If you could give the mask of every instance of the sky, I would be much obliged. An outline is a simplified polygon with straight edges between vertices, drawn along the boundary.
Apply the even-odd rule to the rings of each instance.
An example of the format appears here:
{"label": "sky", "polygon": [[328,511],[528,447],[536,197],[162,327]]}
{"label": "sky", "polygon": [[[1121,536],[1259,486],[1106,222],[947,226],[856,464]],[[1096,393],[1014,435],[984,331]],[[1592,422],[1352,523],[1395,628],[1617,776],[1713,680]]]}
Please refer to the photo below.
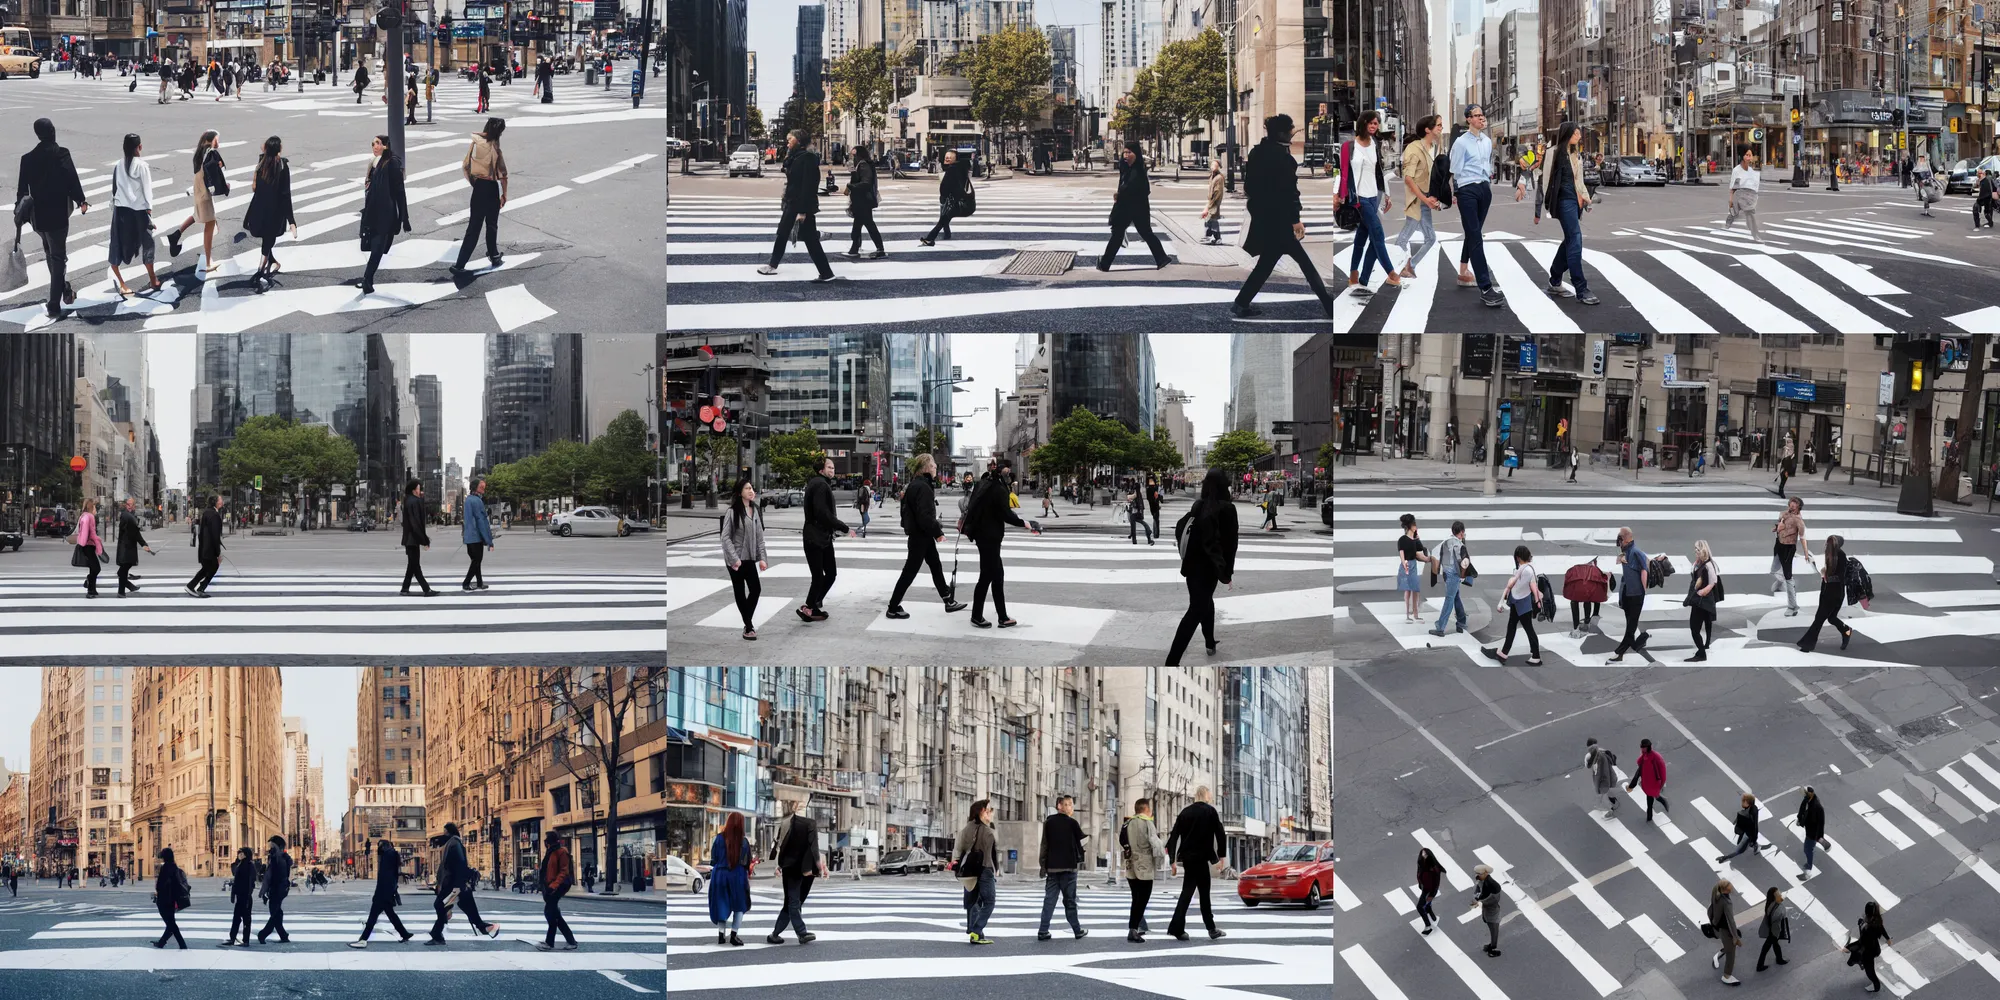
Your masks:
{"label": "sky", "polygon": [[[795,48],[798,7],[808,5],[797,0],[748,0],[748,50],[757,54],[758,72],[758,103],[767,122],[774,119],[791,93],[792,63]],[[1077,26],[1078,84],[1082,94],[1093,94],[1098,78],[1098,32],[1100,4],[1095,0],[1034,0],[1037,25]]]}
{"label": "sky", "polygon": [[[413,374],[435,374],[441,383],[443,422],[443,457],[447,463],[455,458],[469,473],[479,444],[484,375],[484,334],[409,334]],[[148,334],[149,375],[158,411],[155,418],[167,488],[186,488],[187,458],[191,437],[192,394],[197,374],[198,334],[169,332]]]}
{"label": "sky", "polygon": [[[320,667],[312,668],[282,668],[282,715],[302,717],[313,765],[322,766],[326,817],[334,827],[325,837],[337,838],[339,818],[347,808],[346,753],[356,742],[356,699],[359,667]],[[40,706],[42,667],[0,667],[0,748],[0,756],[11,770],[30,770],[29,729]]]}
{"label": "sky", "polygon": [[[1230,333],[1174,334],[1150,333],[1157,384],[1181,389],[1194,397],[1185,410],[1194,427],[1194,441],[1206,446],[1222,429],[1224,405],[1228,398]],[[1007,393],[1013,390],[1016,334],[951,334],[952,363],[977,380],[954,396],[953,413],[968,414],[976,407],[985,407],[987,411],[961,421],[954,444],[991,447],[996,439],[993,389]]]}

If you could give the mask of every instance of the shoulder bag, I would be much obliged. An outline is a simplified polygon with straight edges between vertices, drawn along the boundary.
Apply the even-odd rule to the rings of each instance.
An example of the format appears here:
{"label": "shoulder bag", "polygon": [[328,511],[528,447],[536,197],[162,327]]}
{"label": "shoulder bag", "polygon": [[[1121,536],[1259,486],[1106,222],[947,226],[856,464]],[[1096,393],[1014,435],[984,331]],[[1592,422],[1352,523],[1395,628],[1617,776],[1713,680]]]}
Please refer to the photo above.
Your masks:
{"label": "shoulder bag", "polygon": [[86,568],[92,565],[95,560],[95,552],[91,547],[79,544],[74,546],[70,565],[79,568]]}
{"label": "shoulder bag", "polygon": [[965,189],[961,196],[954,200],[952,211],[952,217],[957,218],[968,217],[974,215],[977,209],[975,189],[968,174]]}

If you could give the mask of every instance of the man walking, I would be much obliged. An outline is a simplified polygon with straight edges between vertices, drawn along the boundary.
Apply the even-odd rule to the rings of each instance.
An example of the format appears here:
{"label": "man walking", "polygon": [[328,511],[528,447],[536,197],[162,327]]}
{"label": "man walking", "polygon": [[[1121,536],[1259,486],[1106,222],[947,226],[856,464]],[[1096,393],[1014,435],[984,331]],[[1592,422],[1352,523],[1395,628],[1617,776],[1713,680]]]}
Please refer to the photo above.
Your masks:
{"label": "man walking", "polygon": [[1650,633],[1640,631],[1640,620],[1643,615],[1648,555],[1638,548],[1630,527],[1622,527],[1618,534],[1618,544],[1621,552],[1617,559],[1622,571],[1617,592],[1620,607],[1626,617],[1626,626],[1623,638],[1608,663],[1620,663],[1629,648],[1643,651]]}
{"label": "man walking", "polygon": [[536,950],[546,952],[555,949],[554,939],[559,931],[565,940],[562,950],[569,951],[577,950],[576,939],[560,911],[560,900],[575,883],[571,858],[560,833],[550,831],[546,838],[547,851],[539,875],[547,930],[544,942],[536,944]]}
{"label": "man walking", "polygon": [[1281,489],[1276,483],[1267,486],[1263,504],[1264,510],[1264,521],[1259,530],[1278,530],[1277,523],[1277,511],[1282,504],[1283,495]]}
{"label": "man walking", "polygon": [[221,494],[216,494],[195,523],[197,556],[200,568],[185,586],[185,590],[189,597],[207,598],[206,589],[219,569],[222,545],[221,541],[222,519],[219,510],[222,500]]}
{"label": "man walking", "polygon": [[464,501],[462,536],[469,558],[469,567],[462,584],[462,590],[466,591],[490,589],[483,579],[482,564],[484,551],[491,551],[494,547],[494,540],[483,495],[486,485],[485,479],[478,479]]}
{"label": "man walking", "polygon": [[138,564],[138,551],[142,548],[149,554],[156,554],[143,537],[135,511],[136,500],[128,496],[119,517],[117,548],[118,578],[119,596],[123,598],[127,590],[135,592],[141,590],[137,584],[130,582],[132,569]]}
{"label": "man walking", "polygon": [[484,922],[478,911],[475,899],[476,873],[469,866],[458,826],[455,822],[447,822],[444,826],[440,860],[436,872],[436,893],[433,905],[437,915],[425,946],[442,946],[446,944],[443,932],[450,919],[453,905],[461,908],[476,931],[490,938],[497,938],[501,926]]}
{"label": "man walking", "polygon": [[1731,226],[1739,215],[1745,218],[1754,241],[1762,243],[1761,233],[1757,220],[1757,206],[1761,181],[1757,151],[1753,148],[1745,148],[1740,164],[1731,171],[1729,198],[1729,211],[1725,221],[1725,228]]}
{"label": "man walking", "polygon": [[785,806],[786,817],[781,824],[769,858],[778,862],[784,896],[784,903],[773,931],[766,938],[767,943],[780,944],[784,942],[781,932],[789,925],[795,930],[800,944],[808,944],[817,937],[806,929],[801,911],[810,891],[813,878],[827,874],[825,862],[818,850],[816,825],[811,817],[798,812],[798,799],[788,799]]}
{"label": "man walking", "polygon": [[1823,845],[1825,841],[1824,829],[1825,815],[1823,806],[1812,787],[1807,785],[1804,790],[1800,807],[1795,819],[1803,842],[1804,863],[1801,878],[1808,878],[1818,873],[1814,865],[1815,847]]}
{"label": "man walking", "polygon": [[89,206],[69,150],[56,144],[56,128],[49,118],[38,118],[32,126],[39,143],[20,158],[16,200],[17,206],[23,197],[32,197],[30,220],[42,243],[48,270],[49,290],[46,305],[47,315],[52,319],[62,318],[61,305],[75,302],[76,294],[66,278],[69,219],[72,206],[87,214]]}
{"label": "man walking", "polygon": [[1313,293],[1318,297],[1327,316],[1332,317],[1333,300],[1319,272],[1302,245],[1304,229],[1297,179],[1297,163],[1289,150],[1294,128],[1292,117],[1282,113],[1263,120],[1267,135],[1250,153],[1244,165],[1245,209],[1250,218],[1243,246],[1244,252],[1256,255],[1257,261],[1229,308],[1231,315],[1242,319],[1262,313],[1250,304],[1282,256],[1289,257],[1298,265]]}
{"label": "man walking", "polygon": [[1483,245],[1483,227],[1492,202],[1491,181],[1493,143],[1487,132],[1487,118],[1482,106],[1475,104],[1468,107],[1467,118],[1468,131],[1460,135],[1452,145],[1449,159],[1456,199],[1464,232],[1464,242],[1460,256],[1459,287],[1478,286],[1484,306],[1497,308],[1506,303],[1488,266]]}
{"label": "man walking", "polygon": [[1064,794],[1057,798],[1057,812],[1044,819],[1039,848],[1039,866],[1044,878],[1045,892],[1037,941],[1046,941],[1052,938],[1049,927],[1057,897],[1061,895],[1067,920],[1076,938],[1084,938],[1088,932],[1079,922],[1076,888],[1077,873],[1084,859],[1083,844],[1088,838],[1073,817],[1074,801],[1072,795]]}
{"label": "man walking", "polygon": [[769,263],[758,268],[757,273],[765,275],[776,274],[788,240],[796,233],[805,243],[808,254],[818,273],[813,283],[827,283],[835,277],[822,247],[816,221],[818,202],[819,157],[804,145],[804,132],[794,129],[787,134],[787,154],[783,166],[786,182],[781,201],[781,216]]}
{"label": "man walking", "polygon": [[1153,816],[1152,801],[1148,798],[1139,798],[1135,804],[1134,813],[1121,828],[1119,840],[1132,901],[1128,922],[1128,942],[1145,943],[1142,934],[1151,931],[1144,915],[1153,890],[1158,867],[1165,863]]}
{"label": "man walking", "polygon": [[900,502],[900,523],[907,536],[907,555],[886,613],[891,619],[906,619],[911,616],[900,604],[921,567],[928,566],[934,584],[948,614],[962,610],[968,605],[958,602],[942,571],[937,545],[945,536],[937,515],[934,488],[936,465],[934,457],[927,453],[918,456],[916,474],[903,492]]}
{"label": "man walking", "polygon": [[401,941],[406,943],[415,936],[405,928],[395,910],[399,900],[398,892],[401,860],[400,853],[390,839],[379,839],[375,856],[376,880],[368,914],[360,938],[347,944],[350,948],[365,949],[379,918],[386,915],[392,928],[400,935]]}
{"label": "man walking", "polygon": [[1445,622],[1456,613],[1456,632],[1462,633],[1466,630],[1467,616],[1460,594],[1465,568],[1469,561],[1464,539],[1465,527],[1462,521],[1454,521],[1451,527],[1451,535],[1438,547],[1437,556],[1439,569],[1445,588],[1441,612],[1436,624],[1429,633],[1440,638],[1447,634],[1444,630]]}
{"label": "man walking", "polygon": [[836,516],[830,479],[835,470],[831,457],[823,457],[819,467],[808,480],[804,492],[803,546],[811,578],[811,583],[804,604],[794,612],[805,622],[826,621],[829,617],[821,605],[837,576],[833,540],[834,534],[848,535],[851,529]]}
{"label": "man walking", "polygon": [[427,531],[427,514],[421,482],[413,478],[406,483],[406,494],[401,506],[401,543],[406,553],[406,573],[403,579],[401,592],[403,596],[409,596],[413,578],[422,589],[422,596],[429,597],[436,596],[438,592],[429,587],[421,568],[421,552],[429,549],[431,543]]}
{"label": "man walking", "polygon": [[1180,811],[1166,845],[1167,856],[1175,862],[1170,869],[1171,874],[1178,875],[1180,864],[1188,866],[1176,907],[1168,928],[1169,935],[1183,941],[1190,939],[1184,928],[1191,898],[1198,892],[1201,917],[1211,939],[1223,938],[1225,933],[1215,927],[1210,905],[1211,864],[1226,856],[1226,840],[1219,816],[1212,805],[1212,793],[1207,785],[1199,785],[1195,792],[1196,801]]}
{"label": "man walking", "polygon": [[285,849],[286,843],[282,836],[273,835],[268,841],[265,870],[261,893],[269,907],[267,922],[257,935],[259,945],[265,944],[268,937],[275,932],[282,943],[289,943],[289,936],[283,924],[283,901],[289,892],[292,861]]}
{"label": "man walking", "polygon": [[1606,748],[1599,745],[1596,738],[1587,738],[1584,767],[1593,777],[1594,795],[1604,797],[1609,802],[1605,814],[1607,819],[1615,813],[1619,797],[1616,790],[1617,782],[1614,772],[1615,756]]}

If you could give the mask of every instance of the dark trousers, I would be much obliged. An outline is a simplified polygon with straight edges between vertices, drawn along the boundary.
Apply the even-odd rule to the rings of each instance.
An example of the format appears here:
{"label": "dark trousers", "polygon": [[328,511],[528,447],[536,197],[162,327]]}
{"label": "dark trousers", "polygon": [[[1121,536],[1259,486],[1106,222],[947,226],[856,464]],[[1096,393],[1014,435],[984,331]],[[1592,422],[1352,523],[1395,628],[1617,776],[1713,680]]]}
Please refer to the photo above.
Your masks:
{"label": "dark trousers", "polygon": [[1781,467],[1778,478],[1778,483],[1777,492],[1780,497],[1784,497],[1786,482],[1790,477],[1790,473]]}
{"label": "dark trousers", "polygon": [[1128,541],[1136,543],[1138,534],[1146,532],[1150,544],[1157,536],[1157,532],[1152,529],[1143,514],[1133,513],[1128,515]]}
{"label": "dark trousers", "polygon": [[1581,629],[1583,621],[1595,616],[1601,611],[1601,603],[1571,601],[1573,629]]}
{"label": "dark trousers", "polygon": [[46,306],[52,315],[58,311],[69,286],[66,278],[67,258],[66,246],[70,225],[66,217],[59,222],[51,225],[45,229],[37,227],[36,231],[42,243],[49,272],[49,292]]}
{"label": "dark trousers", "polygon": [[755,561],[750,559],[744,559],[737,568],[727,570],[730,576],[735,604],[741,615],[746,629],[754,628],[753,616],[761,595],[761,586]]}
{"label": "dark trousers", "polygon": [[975,539],[979,557],[979,574],[975,588],[972,614],[974,618],[981,618],[989,588],[992,595],[996,619],[1007,619],[1004,602],[1004,569],[1000,555],[1001,537]]}
{"label": "dark trousers", "polygon": [[567,891],[566,885],[561,891],[543,893],[544,905],[544,916],[547,923],[546,944],[553,945],[558,931],[570,946],[576,945],[576,940],[570,928],[559,909],[560,900]]}
{"label": "dark trousers", "polygon": [[1972,210],[1974,226],[1976,229],[1981,223],[1981,216],[1983,211],[1985,218],[1985,223],[1988,227],[1993,225],[1994,202],[1990,199],[1977,199],[1974,204]]}
{"label": "dark trousers", "polygon": [[1505,637],[1500,651],[1502,656],[1508,655],[1514,640],[1517,628],[1524,632],[1528,643],[1530,657],[1540,659],[1538,638],[1533,623],[1535,612],[1532,606],[1526,614],[1513,611],[1510,599],[1509,616]]}
{"label": "dark trousers", "polygon": [[402,923],[390,902],[378,898],[372,900],[367,918],[360,939],[364,941],[369,939],[379,918],[385,916],[398,935],[406,939],[412,936]]}
{"label": "dark trousers", "polygon": [[118,579],[119,593],[123,594],[127,590],[137,591],[141,588],[130,582],[129,575],[134,566],[121,564],[118,568]]}
{"label": "dark trousers", "polygon": [[1697,650],[1705,652],[1711,642],[1717,613],[1696,607],[1690,609],[1690,630]]}
{"label": "dark trousers", "polygon": [[364,269],[362,284],[364,288],[372,288],[374,278],[385,250],[371,250]]}
{"label": "dark trousers", "polygon": [[[484,921],[478,911],[473,890],[464,888],[460,893],[455,906],[464,912],[470,924],[479,933],[486,933],[491,925]],[[434,908],[438,914],[429,935],[434,940],[443,940],[443,932],[450,920],[451,910],[442,905],[443,896],[437,896],[434,901]]]}
{"label": "dark trousers", "polygon": [[1107,269],[1115,259],[1129,229],[1135,230],[1151,251],[1156,265],[1163,267],[1170,261],[1161,242],[1152,228],[1149,213],[1142,211],[1127,216],[1123,214],[1115,215],[1111,223],[1110,234],[1104,253],[1097,262],[1097,268]]}
{"label": "dark trousers", "polygon": [[1192,898],[1198,893],[1200,914],[1205,927],[1212,932],[1216,929],[1211,910],[1211,881],[1208,863],[1198,860],[1191,863],[1183,862],[1185,873],[1180,895],[1168,928],[1168,934],[1175,935],[1185,932],[1187,912]]}
{"label": "dark trousers", "polygon": [[1320,273],[1297,238],[1287,231],[1267,235],[1259,233],[1263,243],[1263,250],[1234,300],[1238,306],[1248,306],[1270,275],[1281,257],[1289,257],[1297,264],[1314,294],[1324,300],[1329,294]]}
{"label": "dark trousers", "polygon": [[882,237],[872,216],[873,208],[856,208],[851,229],[851,252],[858,252],[861,245],[861,238],[864,228],[870,236],[877,251],[883,250],[884,246]]}
{"label": "dark trousers", "polygon": [[1189,604],[1176,630],[1166,662],[1167,666],[1178,666],[1183,655],[1197,627],[1201,629],[1205,646],[1215,645],[1215,623],[1214,589],[1219,581],[1203,564],[1196,564],[1185,577],[1189,598]]}
{"label": "dark trousers", "polygon": [[1848,629],[1837,615],[1844,599],[1845,587],[1843,582],[1822,583],[1817,610],[1812,624],[1801,639],[1801,647],[1808,651],[1814,649],[1822,625],[1830,622],[1839,634],[1847,635]]}
{"label": "dark trousers", "polygon": [[1416,908],[1426,927],[1437,922],[1438,918],[1433,907],[1435,892],[1424,892],[1418,898]]}
{"label": "dark trousers", "polygon": [[951,238],[950,226],[951,216],[946,211],[941,211],[940,215],[932,230],[926,235],[925,239],[934,242],[942,232],[944,238]]}
{"label": "dark trousers", "polygon": [[921,567],[927,565],[930,571],[933,582],[941,600],[951,600],[951,593],[941,567],[941,561],[933,539],[919,535],[910,535],[907,540],[907,556],[890,602],[891,607],[899,606]]}
{"label": "dark trousers", "polygon": [[498,257],[497,240],[497,223],[500,210],[500,188],[497,181],[476,179],[472,181],[470,211],[456,264],[462,269],[472,256],[478,236],[484,230],[488,258]]}
{"label": "dark trousers", "polygon": [[808,542],[803,546],[808,565],[811,581],[804,606],[813,611],[821,611],[823,598],[829,593],[837,577],[837,569],[834,550],[831,544],[818,545]]}
{"label": "dark trousers", "polygon": [[283,941],[288,941],[289,935],[283,925],[283,895],[274,895],[269,898],[267,922],[257,935],[259,943],[263,943],[267,937],[274,933]]}
{"label": "dark trousers", "polygon": [[1045,891],[1038,933],[1048,933],[1058,895],[1062,899],[1065,917],[1073,931],[1081,931],[1076,891],[1077,871],[1044,872]]}
{"label": "dark trousers", "polygon": [[780,871],[785,900],[772,933],[780,934],[790,925],[798,935],[808,933],[802,917],[803,907],[814,879],[800,873]]}
{"label": "dark trousers", "polygon": [[187,588],[200,592],[205,592],[210,582],[214,577],[219,569],[219,559],[215,560],[202,560],[197,574],[188,581]]}
{"label": "dark trousers", "polygon": [[475,582],[484,585],[482,564],[485,547],[482,543],[466,543],[469,560],[469,566],[465,577],[462,583],[462,588],[471,588]]}
{"label": "dark trousers", "polygon": [[1640,630],[1639,624],[1644,604],[1644,594],[1628,595],[1619,593],[1619,605],[1626,616],[1626,630],[1614,654],[1621,655],[1637,645],[1636,638]]}
{"label": "dark trousers", "polygon": [[1461,186],[1456,191],[1456,202],[1461,218],[1464,240],[1460,258],[1460,263],[1470,263],[1481,292],[1494,288],[1495,283],[1488,266],[1483,245],[1483,226],[1492,202],[1491,185],[1485,181]]}
{"label": "dark trousers", "polygon": [[275,263],[274,250],[277,235],[276,233],[260,237],[261,258],[259,268],[260,272],[264,271],[270,263]]}
{"label": "dark trousers", "polygon": [[162,899],[157,902],[157,909],[164,923],[164,930],[157,942],[162,945],[170,938],[177,942],[182,950],[186,950],[186,943],[177,924],[175,905],[171,900]]}
{"label": "dark trousers", "polygon": [[1144,921],[1144,915],[1153,891],[1154,879],[1128,879],[1131,896],[1131,907],[1128,919],[1128,931],[1138,931]]}
{"label": "dark trousers", "polygon": [[775,269],[779,264],[796,225],[799,237],[805,244],[809,256],[821,276],[832,274],[828,259],[822,247],[815,215],[808,215],[801,221],[788,207],[783,213],[777,230],[769,265]]}
{"label": "dark trousers", "polygon": [[1670,805],[1663,795],[1659,796],[1646,795],[1646,819],[1650,822],[1652,818],[1655,801],[1660,805],[1662,813],[1665,814],[1669,809]]}
{"label": "dark trousers", "polygon": [[1880,990],[1881,982],[1877,974],[1875,967],[1876,956],[1871,954],[1864,954],[1864,956],[1858,959],[1857,964],[1862,968],[1870,983]]}
{"label": "dark trousers", "polygon": [[94,549],[85,550],[89,556],[85,584],[87,593],[94,595],[97,591],[96,584],[101,571],[101,563]]}
{"label": "dark trousers", "polygon": [[402,592],[407,593],[413,578],[423,590],[427,591],[431,589],[423,575],[421,568],[421,558],[422,546],[414,545],[404,545],[407,558],[405,576],[402,583]]}
{"label": "dark trousers", "polygon": [[1578,202],[1573,199],[1558,199],[1556,215],[1563,231],[1563,240],[1557,249],[1549,268],[1549,286],[1557,286],[1564,272],[1568,272],[1572,286],[1578,295],[1588,294],[1588,283],[1582,268],[1583,237]]}
{"label": "dark trousers", "polygon": [[1785,961],[1781,946],[1781,939],[1774,937],[1764,938],[1757,961],[1757,968],[1761,970],[1766,966],[1765,956],[1774,954],[1777,960],[1781,962]]}

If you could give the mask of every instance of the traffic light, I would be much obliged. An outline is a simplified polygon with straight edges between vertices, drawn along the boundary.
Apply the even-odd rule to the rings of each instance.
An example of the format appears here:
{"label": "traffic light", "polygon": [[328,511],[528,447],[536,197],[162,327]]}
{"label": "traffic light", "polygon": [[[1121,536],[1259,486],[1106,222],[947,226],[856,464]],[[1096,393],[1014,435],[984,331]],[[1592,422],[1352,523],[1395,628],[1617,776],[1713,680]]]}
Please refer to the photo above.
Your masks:
{"label": "traffic light", "polygon": [[1940,347],[1937,339],[1924,335],[1897,334],[1892,351],[1893,373],[1892,404],[1901,407],[1922,408],[1930,405]]}
{"label": "traffic light", "polygon": [[1790,109],[1790,122],[1795,125],[1799,124],[1802,118],[1801,111],[1797,108]]}

